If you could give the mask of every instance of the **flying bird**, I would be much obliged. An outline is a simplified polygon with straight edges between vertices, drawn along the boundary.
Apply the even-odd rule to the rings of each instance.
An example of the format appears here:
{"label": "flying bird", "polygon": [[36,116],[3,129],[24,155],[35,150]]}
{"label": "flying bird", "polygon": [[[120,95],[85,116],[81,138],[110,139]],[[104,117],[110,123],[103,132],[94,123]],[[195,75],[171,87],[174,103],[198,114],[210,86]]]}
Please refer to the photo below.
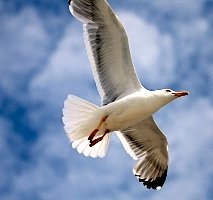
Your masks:
{"label": "flying bird", "polygon": [[83,23],[83,32],[84,40],[89,60],[91,64],[94,77],[101,99],[102,105],[98,106],[80,98],[69,94],[64,103],[63,116],[64,129],[72,143],[72,147],[77,149],[78,152],[90,157],[104,157],[107,153],[110,137],[113,132],[117,134],[125,149],[130,156],[137,161],[133,169],[134,175],[148,188],[159,190],[163,185],[166,179],[168,167],[168,145],[166,137],[157,126],[152,115],[161,108],[175,99],[189,94],[187,91],[174,91],[170,89],[164,89],[151,91],[142,86],[138,78],[133,65],[130,53],[127,35],[123,26],[115,13],[106,0],[69,0],[69,7],[70,11],[74,17]]}

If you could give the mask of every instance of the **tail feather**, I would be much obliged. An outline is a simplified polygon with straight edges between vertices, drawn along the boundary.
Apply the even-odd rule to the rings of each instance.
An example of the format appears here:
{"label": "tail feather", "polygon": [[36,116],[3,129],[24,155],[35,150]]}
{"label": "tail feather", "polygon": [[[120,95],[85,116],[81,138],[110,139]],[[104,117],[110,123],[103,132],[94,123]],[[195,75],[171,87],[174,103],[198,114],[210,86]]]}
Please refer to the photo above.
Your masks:
{"label": "tail feather", "polygon": [[[72,147],[77,149],[78,152],[84,154],[85,156],[98,157],[104,157],[106,154],[108,147],[109,142],[110,134],[107,134],[103,139],[103,140],[92,147],[89,146],[90,141],[89,143],[88,137],[91,132],[95,129],[100,120],[103,116],[103,114],[99,107],[78,97],[71,95],[69,95],[67,99],[65,101],[63,111],[63,116],[62,120],[64,124],[64,128],[69,138],[72,143]],[[101,129],[97,134],[97,136],[96,137],[102,134],[103,134]]]}

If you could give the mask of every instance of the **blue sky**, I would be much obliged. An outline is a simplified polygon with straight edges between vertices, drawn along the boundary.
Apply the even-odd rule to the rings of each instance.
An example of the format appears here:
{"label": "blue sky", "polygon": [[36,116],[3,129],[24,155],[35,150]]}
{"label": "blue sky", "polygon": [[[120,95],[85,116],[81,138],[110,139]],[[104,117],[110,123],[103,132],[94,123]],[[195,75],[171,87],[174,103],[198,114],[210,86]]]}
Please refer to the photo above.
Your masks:
{"label": "blue sky", "polygon": [[12,1],[0,0],[0,7],[0,123],[0,199],[15,200],[25,200],[32,199],[39,200],[60,199],[64,200],[77,199],[113,199],[117,200],[144,199],[154,200],[159,199],[187,200],[202,199],[213,199],[213,159],[212,155],[213,139],[213,94],[212,90],[213,80],[213,2],[209,0],[125,0],[115,0],[110,2],[124,25],[128,34],[132,56],[138,75],[144,86],[149,89],[170,88],[177,90],[188,90],[190,95],[174,102],[155,114],[155,119],[162,130],[167,136],[169,142],[170,156],[170,163],[167,181],[161,191],[157,192],[145,189],[132,174],[132,167],[134,162],[125,151],[116,136],[112,137],[108,153],[104,159],[97,159],[87,158],[72,149],[64,132],[61,119],[63,103],[68,94],[75,94],[94,103],[100,104],[100,98],[95,85],[83,43],[82,30],[81,25],[70,15],[66,1],[34,0],[28,1],[20,0]]}

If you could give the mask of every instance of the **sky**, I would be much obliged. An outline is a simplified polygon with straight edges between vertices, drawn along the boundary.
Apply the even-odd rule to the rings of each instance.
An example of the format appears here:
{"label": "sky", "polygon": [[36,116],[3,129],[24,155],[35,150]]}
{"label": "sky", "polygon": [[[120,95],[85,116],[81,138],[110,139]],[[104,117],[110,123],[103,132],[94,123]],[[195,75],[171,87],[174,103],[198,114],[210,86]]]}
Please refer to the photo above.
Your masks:
{"label": "sky", "polygon": [[119,0],[109,1],[122,22],[128,34],[132,58],[140,80],[145,87],[151,90],[165,88],[170,88],[176,90],[186,90],[190,92],[189,96],[176,100],[154,115],[155,120],[168,139],[170,156],[168,176],[163,188],[159,191],[148,190],[132,175],[132,168],[135,161],[126,153],[116,135],[112,136],[109,149],[105,158],[87,158],[79,154],[72,148],[63,129],[62,119],[62,110],[64,101],[68,94],[73,94],[100,105],[100,98],[96,88],[83,42],[81,23],[74,19],[68,9],[67,1],[33,0],[0,0],[0,143],[0,200],[52,200],[56,199],[67,200],[102,199],[127,200],[134,199],[155,200],[159,199],[188,200],[200,199],[205,200],[213,199],[213,159],[212,155],[213,145],[213,94],[212,90],[213,80],[213,0],[207,0]]}

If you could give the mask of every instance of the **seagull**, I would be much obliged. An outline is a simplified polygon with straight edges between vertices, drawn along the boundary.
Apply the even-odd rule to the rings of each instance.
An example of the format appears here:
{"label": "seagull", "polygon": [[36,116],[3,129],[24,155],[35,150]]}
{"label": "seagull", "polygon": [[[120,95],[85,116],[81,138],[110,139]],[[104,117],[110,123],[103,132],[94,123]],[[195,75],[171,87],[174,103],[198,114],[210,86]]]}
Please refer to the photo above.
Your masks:
{"label": "seagull", "polygon": [[113,132],[117,135],[126,151],[133,159],[137,161],[133,168],[133,173],[144,186],[157,190],[161,189],[166,179],[168,168],[168,143],[166,137],[157,126],[153,118],[153,114],[173,100],[183,96],[188,95],[188,91],[174,91],[170,89],[164,89],[151,91],[142,86],[138,78],[133,65],[130,53],[127,35],[123,26],[115,13],[106,0],[69,0],[69,10],[76,19],[83,23],[83,32],[84,40],[88,56],[92,69],[95,82],[101,98],[101,106],[98,106],[85,100],[73,95],[69,95],[64,103],[63,114],[62,120],[64,124],[64,128],[70,141],[75,149],[86,156],[103,158],[106,154],[109,145],[110,137]]}

